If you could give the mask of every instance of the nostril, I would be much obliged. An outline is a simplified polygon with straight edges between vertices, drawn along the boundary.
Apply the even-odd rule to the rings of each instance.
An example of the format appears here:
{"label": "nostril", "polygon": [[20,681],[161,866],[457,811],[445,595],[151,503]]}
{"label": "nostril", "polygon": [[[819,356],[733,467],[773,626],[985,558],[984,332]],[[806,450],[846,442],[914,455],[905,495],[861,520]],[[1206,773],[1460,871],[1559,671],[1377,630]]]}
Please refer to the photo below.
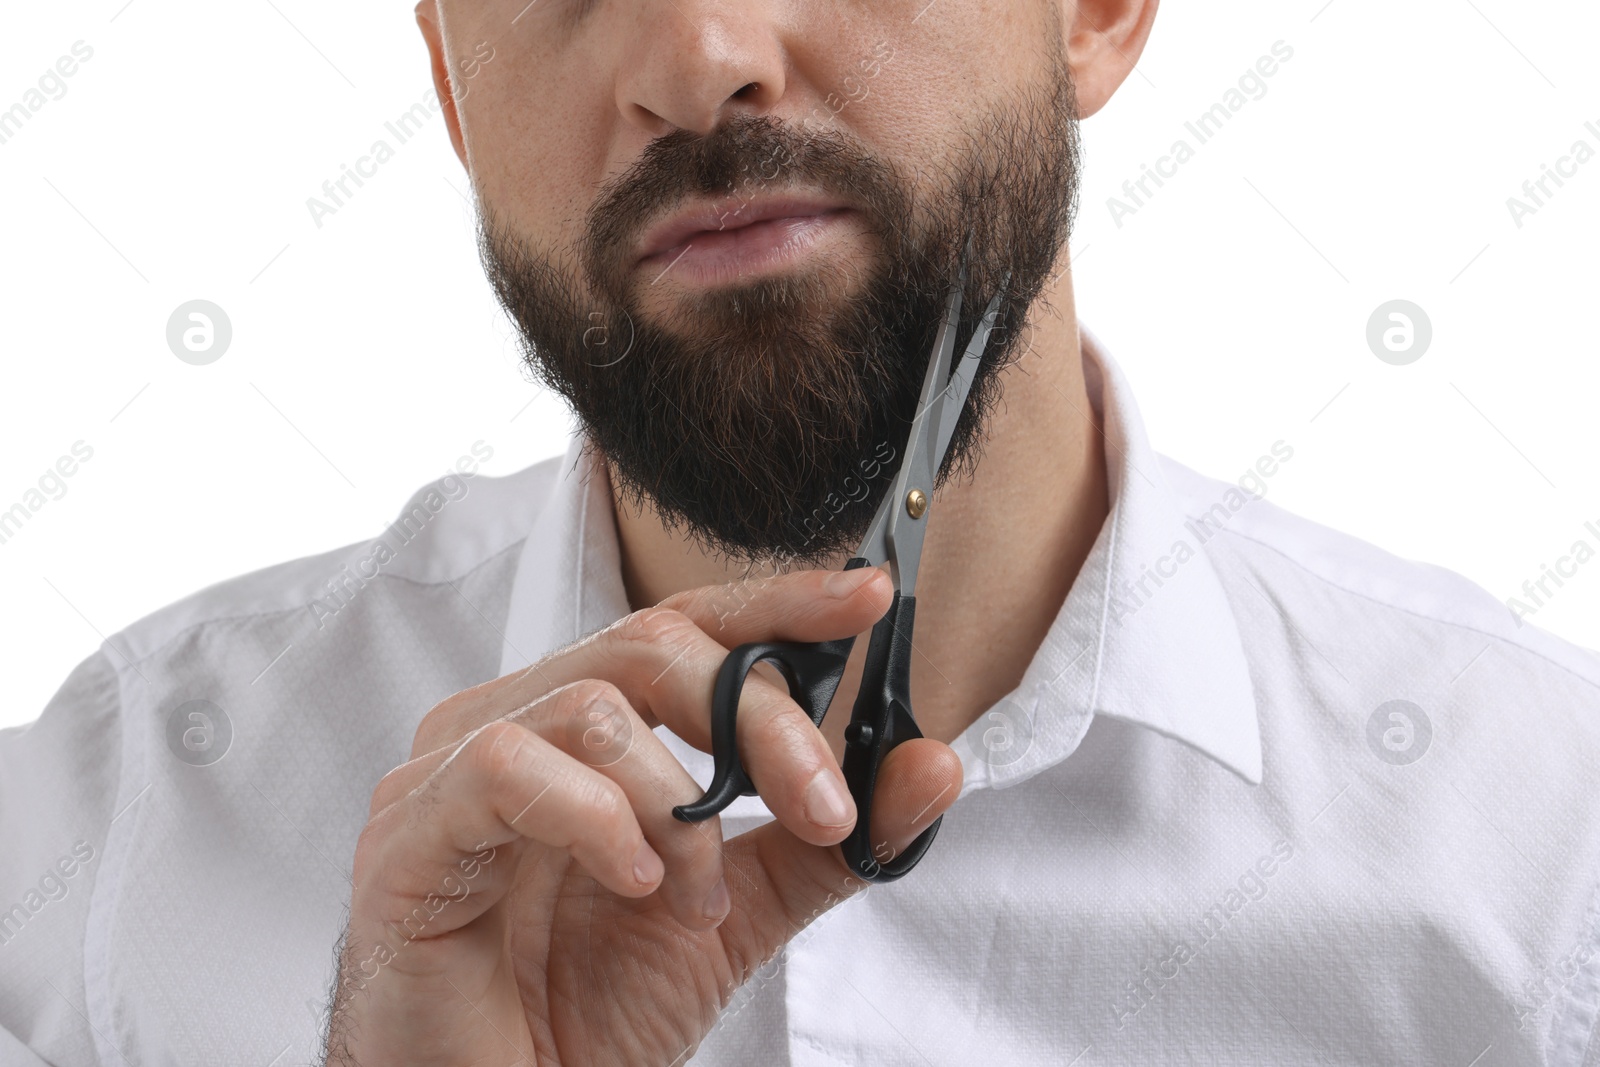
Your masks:
{"label": "nostril", "polygon": [[754,95],[759,91],[760,87],[759,83],[755,82],[751,82],[746,84],[733,94],[733,98],[748,98]]}

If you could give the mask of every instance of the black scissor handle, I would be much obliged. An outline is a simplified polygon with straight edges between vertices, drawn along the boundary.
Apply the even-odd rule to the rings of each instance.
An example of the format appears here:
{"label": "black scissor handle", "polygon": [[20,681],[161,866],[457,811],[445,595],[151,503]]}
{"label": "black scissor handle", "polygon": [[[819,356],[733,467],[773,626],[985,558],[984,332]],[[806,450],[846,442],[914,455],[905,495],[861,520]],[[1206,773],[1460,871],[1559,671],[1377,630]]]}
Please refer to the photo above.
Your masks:
{"label": "black scissor handle", "polygon": [[[846,746],[842,770],[858,811],[855,827],[839,847],[853,873],[870,882],[890,882],[907,874],[927,852],[943,820],[941,815],[899,854],[889,854],[884,843],[874,846],[870,838],[871,809],[879,769],[888,752],[904,741],[922,736],[910,711],[910,670],[915,599],[896,592],[888,612],[874,625],[859,690],[845,734]],[[725,658],[715,683],[711,712],[711,735],[714,765],[712,784],[698,801],[671,809],[675,819],[696,823],[719,813],[740,796],[757,795],[757,790],[739,760],[736,729],[738,701],[749,672],[761,661],[772,662],[785,678],[791,696],[820,729],[842,677],[856,638],[849,637],[827,642],[751,642],[737,647]],[[847,563],[846,570],[868,565],[868,560],[857,558]]]}
{"label": "black scissor handle", "polygon": [[900,853],[890,853],[885,842],[874,846],[870,836],[871,808],[879,770],[888,752],[906,740],[923,737],[910,711],[909,686],[915,599],[897,592],[888,612],[874,627],[863,672],[863,683],[853,707],[851,723],[846,730],[843,772],[857,807],[857,821],[851,833],[840,845],[847,863],[855,874],[870,882],[889,882],[906,875],[920,860],[932,843],[942,821],[942,814]]}
{"label": "black scissor handle", "polygon": [[786,680],[791,696],[819,728],[840,683],[855,640],[853,636],[829,642],[754,642],[738,646],[725,658],[716,680],[711,709],[711,734],[714,768],[712,783],[700,800],[672,808],[673,817],[685,822],[701,821],[721,812],[739,796],[758,793],[738,757],[736,727],[739,698],[749,673],[759,661],[772,662]]}
{"label": "black scissor handle", "polygon": [[[714,762],[713,779],[706,793],[697,801],[672,808],[673,816],[683,822],[703,821],[721,812],[739,796],[757,795],[757,790],[740,763],[737,750],[736,722],[738,703],[747,676],[759,661],[773,662],[785,679],[791,695],[817,727],[821,725],[842,677],[855,640],[853,636],[828,642],[753,642],[738,646],[723,660],[713,691],[710,726]],[[842,568],[847,571],[870,565],[867,559],[855,556]]]}

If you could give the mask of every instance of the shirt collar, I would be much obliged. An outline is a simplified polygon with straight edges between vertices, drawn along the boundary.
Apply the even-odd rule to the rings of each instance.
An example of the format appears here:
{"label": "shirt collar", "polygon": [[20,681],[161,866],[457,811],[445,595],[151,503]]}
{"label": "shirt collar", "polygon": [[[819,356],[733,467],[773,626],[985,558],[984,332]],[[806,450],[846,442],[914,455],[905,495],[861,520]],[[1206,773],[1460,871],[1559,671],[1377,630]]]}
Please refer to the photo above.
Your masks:
{"label": "shirt collar", "polygon": [[608,475],[603,464],[584,449],[585,438],[574,433],[556,471],[553,486],[524,543],[512,589],[502,651],[501,676],[514,672],[591,632],[615,621],[630,612],[621,574],[619,543]]}
{"label": "shirt collar", "polygon": [[[1130,387],[1097,338],[1079,325],[1088,394],[1105,432],[1110,513],[1054,622],[1016,689],[977,720],[958,745],[964,764],[963,795],[973,789],[1014,785],[1071,756],[1096,713],[1139,725],[1184,742],[1256,785],[1261,781],[1261,748],[1255,701],[1242,641],[1222,583],[1149,442]],[[509,674],[628,613],[607,472],[575,434],[556,472],[548,500],[524,543],[511,596],[500,673]]]}
{"label": "shirt collar", "polygon": [[1058,615],[1018,687],[967,731],[964,792],[985,783],[1000,788],[1018,783],[1065,759],[1075,750],[1095,714],[1138,725],[1184,742],[1254,785],[1261,783],[1261,745],[1254,692],[1240,635],[1229,600],[1202,540],[1191,529],[1182,498],[1167,481],[1162,459],[1152,450],[1128,381],[1099,340],[1079,324],[1087,392],[1105,436],[1110,512]]}

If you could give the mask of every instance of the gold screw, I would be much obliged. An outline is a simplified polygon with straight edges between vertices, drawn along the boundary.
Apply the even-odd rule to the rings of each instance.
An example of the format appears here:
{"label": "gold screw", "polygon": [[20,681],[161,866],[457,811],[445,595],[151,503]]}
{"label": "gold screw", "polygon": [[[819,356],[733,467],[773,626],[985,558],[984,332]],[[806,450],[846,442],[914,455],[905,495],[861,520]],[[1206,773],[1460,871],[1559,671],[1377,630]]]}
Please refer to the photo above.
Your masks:
{"label": "gold screw", "polygon": [[912,519],[920,519],[926,512],[928,503],[926,495],[922,490],[913,488],[908,494],[906,500],[906,506],[908,513]]}

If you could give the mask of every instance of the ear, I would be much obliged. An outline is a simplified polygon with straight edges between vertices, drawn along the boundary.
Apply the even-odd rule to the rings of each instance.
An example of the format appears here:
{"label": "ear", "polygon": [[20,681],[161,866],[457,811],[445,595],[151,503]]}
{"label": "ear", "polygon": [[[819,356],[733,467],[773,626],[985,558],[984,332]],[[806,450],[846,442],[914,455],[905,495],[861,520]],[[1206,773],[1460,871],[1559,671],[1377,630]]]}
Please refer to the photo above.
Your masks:
{"label": "ear", "polygon": [[415,9],[416,18],[430,55],[431,73],[453,147],[463,166],[467,167],[467,159],[458,111],[448,75],[448,66],[440,19],[438,0],[419,0]]}
{"label": "ear", "polygon": [[1151,29],[1159,0],[1064,0],[1063,20],[1068,62],[1073,76],[1080,119],[1098,112],[1132,71],[1140,57]]}

